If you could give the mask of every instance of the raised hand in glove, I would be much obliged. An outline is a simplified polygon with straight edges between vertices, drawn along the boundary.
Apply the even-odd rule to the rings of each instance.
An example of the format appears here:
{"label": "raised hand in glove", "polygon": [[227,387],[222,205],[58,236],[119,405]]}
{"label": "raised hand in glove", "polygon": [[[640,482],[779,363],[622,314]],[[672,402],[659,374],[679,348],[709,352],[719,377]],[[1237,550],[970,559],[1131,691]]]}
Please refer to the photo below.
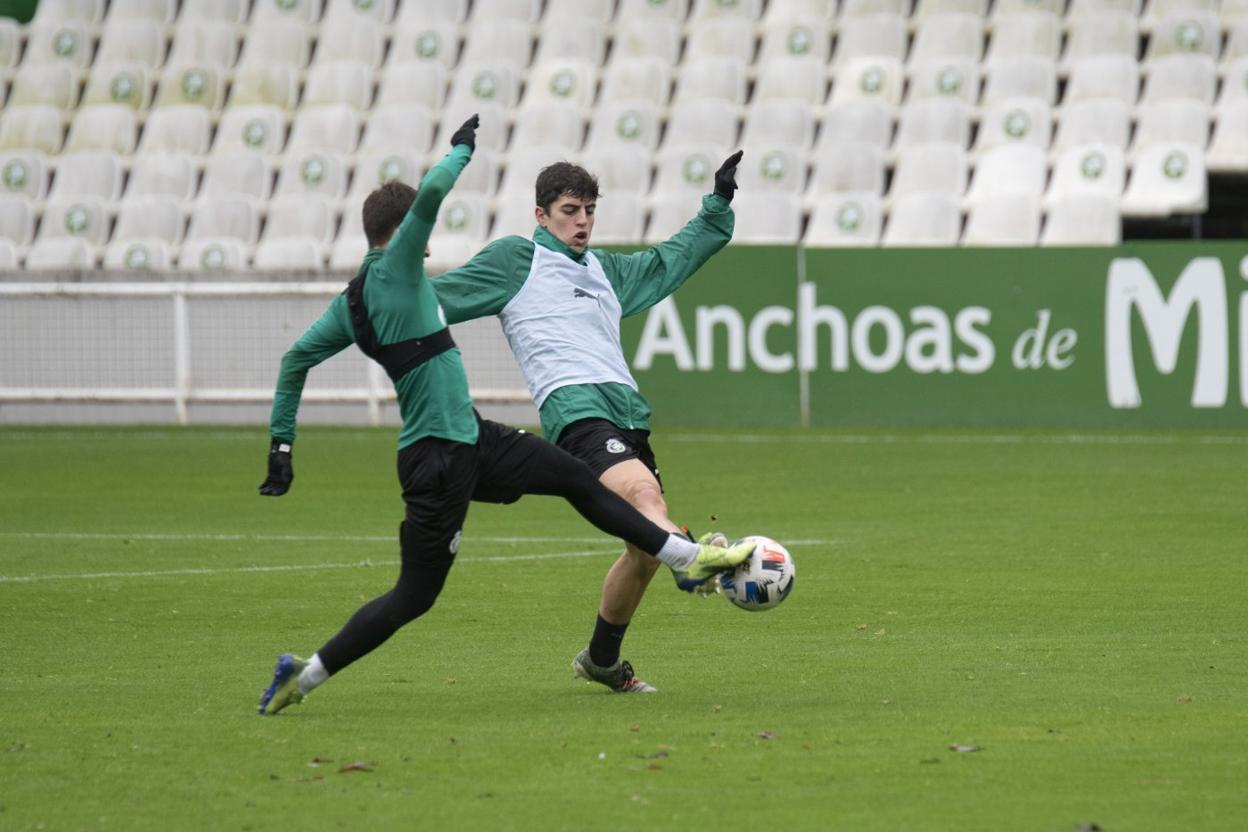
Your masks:
{"label": "raised hand in glove", "polygon": [[738,165],[743,156],[743,151],[739,150],[726,159],[716,172],[714,179],[715,183],[714,192],[731,203],[737,186],[735,176]]}
{"label": "raised hand in glove", "polygon": [[473,114],[470,118],[461,125],[452,136],[451,141],[452,146],[467,145],[470,149],[475,150],[476,131],[479,126],[479,115]]}
{"label": "raised hand in glove", "polygon": [[266,479],[259,488],[259,494],[266,496],[279,496],[287,493],[293,480],[293,471],[291,453],[291,443],[285,440],[272,439],[268,457],[268,473]]}

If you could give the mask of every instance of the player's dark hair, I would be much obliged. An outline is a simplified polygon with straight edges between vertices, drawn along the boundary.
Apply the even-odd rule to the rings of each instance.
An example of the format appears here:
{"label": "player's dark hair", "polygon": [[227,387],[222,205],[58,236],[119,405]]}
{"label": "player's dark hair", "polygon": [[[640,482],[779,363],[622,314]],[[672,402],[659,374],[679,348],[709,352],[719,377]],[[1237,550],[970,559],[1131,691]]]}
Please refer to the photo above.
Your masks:
{"label": "player's dark hair", "polygon": [[373,190],[366,199],[363,206],[363,225],[369,248],[376,248],[386,243],[410,209],[417,193],[413,187],[398,181],[390,181]]}
{"label": "player's dark hair", "polygon": [[599,192],[597,179],[582,167],[562,160],[541,170],[536,181],[536,205],[548,213],[553,203],[566,194],[581,199],[593,201],[597,200]]}

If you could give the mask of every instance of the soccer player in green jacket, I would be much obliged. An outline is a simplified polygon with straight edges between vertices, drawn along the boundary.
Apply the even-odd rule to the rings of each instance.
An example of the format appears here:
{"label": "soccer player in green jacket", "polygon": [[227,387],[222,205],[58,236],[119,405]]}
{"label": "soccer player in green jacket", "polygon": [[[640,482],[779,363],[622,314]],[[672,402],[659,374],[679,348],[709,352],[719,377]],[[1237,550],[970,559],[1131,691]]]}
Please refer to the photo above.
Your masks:
{"label": "soccer player in green jacket", "polygon": [[[541,170],[536,182],[536,229],[531,239],[512,235],[492,242],[465,265],[431,281],[451,324],[496,314],[529,386],[546,437],[587,463],[604,484],[664,528],[675,533],[681,529],[668,516],[658,469],[648,438],[651,409],[632,376],[622,350],[619,331],[621,317],[641,313],[670,295],[731,239],[735,219],[730,204],[736,188],[735,170],[743,154],[738,150],[716,171],[714,193],[703,197],[701,210],[675,237],[631,255],[588,249],[598,194],[597,180],[581,167],[563,161]],[[605,577],[598,616],[589,646],[572,661],[575,674],[621,692],[655,692],[655,688],[637,677],[630,663],[620,659],[620,647],[627,628],[659,563],[630,542]],[[724,536],[711,532],[699,540],[727,545]]]}
{"label": "soccer player in green jacket", "polygon": [[452,137],[453,150],[427,173],[417,191],[402,183],[385,183],[366,198],[362,217],[370,248],[358,275],[284,355],[272,409],[268,477],[259,489],[262,495],[279,496],[287,492],[293,479],[291,455],[298,406],[308,370],[354,343],[385,368],[395,385],[402,421],[398,445],[398,470],[406,514],[400,528],[401,568],[395,588],[362,606],[308,661],[286,652],[279,657],[272,682],[260,700],[260,715],[272,715],[295,703],[331,676],[378,647],[403,626],[429,610],[441,590],[460,543],[470,500],[510,504],[525,494],[561,495],[601,531],[622,538],[677,570],[691,587],[750,557],[752,543],[727,550],[696,544],[655,524],[597,481],[586,465],[542,438],[481,418],[473,408],[461,356],[450,335],[444,313],[424,273],[423,261],[440,204],[473,154],[477,116],[472,117]]}

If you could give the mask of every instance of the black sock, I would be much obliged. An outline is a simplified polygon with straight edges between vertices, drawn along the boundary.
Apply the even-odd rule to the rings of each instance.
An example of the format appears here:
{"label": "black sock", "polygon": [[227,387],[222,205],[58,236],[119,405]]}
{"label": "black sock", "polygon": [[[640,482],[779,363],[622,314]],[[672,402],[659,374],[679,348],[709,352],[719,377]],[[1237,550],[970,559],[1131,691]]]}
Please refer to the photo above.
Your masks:
{"label": "black sock", "polygon": [[593,663],[600,667],[609,667],[615,664],[619,659],[620,649],[628,624],[611,624],[598,615],[592,639],[589,646],[590,658]]}

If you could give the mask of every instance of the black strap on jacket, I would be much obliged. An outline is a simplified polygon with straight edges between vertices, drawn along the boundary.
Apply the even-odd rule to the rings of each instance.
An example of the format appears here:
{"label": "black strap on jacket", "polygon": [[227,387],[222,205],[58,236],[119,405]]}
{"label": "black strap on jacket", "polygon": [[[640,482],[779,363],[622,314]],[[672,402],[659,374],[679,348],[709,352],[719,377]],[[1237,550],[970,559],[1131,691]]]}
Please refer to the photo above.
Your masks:
{"label": "black strap on jacket", "polygon": [[357,346],[369,357],[381,364],[391,379],[396,382],[410,371],[436,356],[456,346],[448,327],[425,336],[381,346],[371,323],[363,292],[368,270],[364,265],[344,290]]}

